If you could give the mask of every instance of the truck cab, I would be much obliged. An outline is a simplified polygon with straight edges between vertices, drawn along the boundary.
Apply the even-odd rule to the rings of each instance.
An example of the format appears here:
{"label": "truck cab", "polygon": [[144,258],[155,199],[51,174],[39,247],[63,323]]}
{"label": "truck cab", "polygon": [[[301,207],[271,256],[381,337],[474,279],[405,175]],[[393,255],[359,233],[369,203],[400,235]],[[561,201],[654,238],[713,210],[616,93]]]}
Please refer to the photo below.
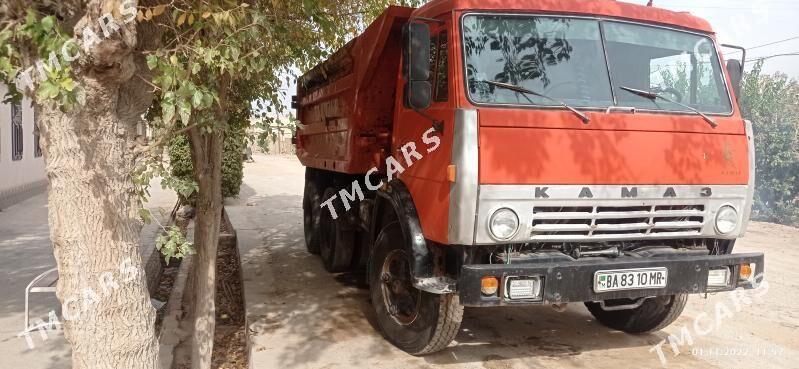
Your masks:
{"label": "truck cab", "polygon": [[754,154],[751,123],[742,119],[736,98],[744,60],[725,62],[709,23],[688,14],[612,1],[513,1],[435,0],[418,9],[391,7],[351,43],[299,79],[297,104],[301,125],[297,135],[297,156],[308,167],[304,200],[306,243],[310,252],[320,253],[326,268],[333,272],[366,267],[372,302],[384,337],[411,354],[426,354],[444,349],[458,331],[463,307],[584,304],[603,325],[630,333],[650,332],[664,327],[679,317],[688,295],[756,287],[764,269],[762,254],[731,254],[736,240],[745,234],[754,190]]}

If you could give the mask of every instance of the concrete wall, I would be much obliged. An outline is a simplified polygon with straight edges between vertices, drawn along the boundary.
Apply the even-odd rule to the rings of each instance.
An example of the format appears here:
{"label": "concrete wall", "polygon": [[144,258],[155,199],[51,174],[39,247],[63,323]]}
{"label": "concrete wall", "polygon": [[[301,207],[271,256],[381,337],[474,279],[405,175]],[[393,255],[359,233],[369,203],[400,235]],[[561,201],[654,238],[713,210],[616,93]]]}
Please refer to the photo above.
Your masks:
{"label": "concrete wall", "polygon": [[[291,155],[295,154],[295,146],[291,143],[292,131],[288,128],[276,130],[276,136],[274,137],[270,136],[266,141],[266,145],[268,149],[265,153],[268,155]],[[253,150],[258,146],[258,151],[264,152],[258,145],[254,145]]]}
{"label": "concrete wall", "polygon": [[[26,98],[22,103],[23,141],[23,155],[21,160],[16,161],[12,160],[12,133],[11,104],[0,104],[0,208],[4,208],[15,202],[25,198],[29,194],[36,193],[46,187],[46,180],[43,157],[35,157],[34,124],[34,115],[30,100]],[[0,84],[0,101],[4,100],[7,90],[5,85]]]}
{"label": "concrete wall", "polygon": [[267,155],[290,155],[295,154],[295,148],[291,141],[290,137],[274,141],[269,140],[267,145],[268,149]]}

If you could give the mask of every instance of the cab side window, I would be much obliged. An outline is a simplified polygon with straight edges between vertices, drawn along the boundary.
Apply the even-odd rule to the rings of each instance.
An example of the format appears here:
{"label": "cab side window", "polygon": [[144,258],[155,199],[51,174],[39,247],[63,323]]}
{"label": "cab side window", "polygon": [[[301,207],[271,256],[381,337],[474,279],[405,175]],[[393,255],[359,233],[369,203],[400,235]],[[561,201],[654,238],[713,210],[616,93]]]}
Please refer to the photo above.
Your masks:
{"label": "cab side window", "polygon": [[429,59],[430,65],[429,81],[433,86],[435,82],[436,73],[437,51],[438,51],[437,42],[437,36],[431,36],[430,41],[430,46]]}
{"label": "cab side window", "polygon": [[[440,102],[448,101],[448,40],[446,31],[443,31],[438,34],[437,41],[437,61],[435,71],[436,80],[434,86],[434,100]],[[432,41],[430,45],[434,44]]]}

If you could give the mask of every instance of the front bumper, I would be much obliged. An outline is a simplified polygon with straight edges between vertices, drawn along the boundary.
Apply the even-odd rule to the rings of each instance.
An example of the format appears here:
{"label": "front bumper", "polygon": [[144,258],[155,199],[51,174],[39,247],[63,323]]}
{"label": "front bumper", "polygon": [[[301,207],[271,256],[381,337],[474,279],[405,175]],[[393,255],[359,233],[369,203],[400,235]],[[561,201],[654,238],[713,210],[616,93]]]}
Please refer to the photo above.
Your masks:
{"label": "front bumper", "polygon": [[[468,306],[490,306],[547,304],[658,296],[685,293],[697,293],[729,291],[738,288],[752,289],[761,281],[764,268],[764,254],[758,253],[725,255],[676,255],[645,257],[626,256],[615,258],[604,258],[594,257],[571,261],[539,261],[511,264],[491,264],[463,265],[458,281],[458,291],[461,304]],[[665,288],[613,291],[596,293],[593,289],[594,273],[602,270],[648,268],[665,266],[668,270],[668,280]],[[536,300],[513,300],[505,299],[504,287],[506,278],[513,276],[540,276],[543,282],[541,299]],[[707,285],[709,268],[730,266],[733,276],[731,285],[723,288],[713,287],[709,289]],[[484,296],[481,292],[481,279],[485,276],[493,276],[500,279],[498,295],[494,296]],[[738,282],[739,264],[756,263],[755,278],[754,284]]]}

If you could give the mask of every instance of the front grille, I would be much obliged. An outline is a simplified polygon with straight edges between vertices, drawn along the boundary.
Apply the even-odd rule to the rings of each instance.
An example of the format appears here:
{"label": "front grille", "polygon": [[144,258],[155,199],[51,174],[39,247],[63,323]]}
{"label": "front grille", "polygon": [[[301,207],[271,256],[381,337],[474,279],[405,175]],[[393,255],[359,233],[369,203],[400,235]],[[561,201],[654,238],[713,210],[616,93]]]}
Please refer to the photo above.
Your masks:
{"label": "front grille", "polygon": [[700,235],[705,221],[705,206],[687,204],[683,205],[619,206],[567,207],[542,206],[533,208],[533,215],[531,239],[541,241],[568,240],[593,240],[638,239],[650,237],[680,237]]}

